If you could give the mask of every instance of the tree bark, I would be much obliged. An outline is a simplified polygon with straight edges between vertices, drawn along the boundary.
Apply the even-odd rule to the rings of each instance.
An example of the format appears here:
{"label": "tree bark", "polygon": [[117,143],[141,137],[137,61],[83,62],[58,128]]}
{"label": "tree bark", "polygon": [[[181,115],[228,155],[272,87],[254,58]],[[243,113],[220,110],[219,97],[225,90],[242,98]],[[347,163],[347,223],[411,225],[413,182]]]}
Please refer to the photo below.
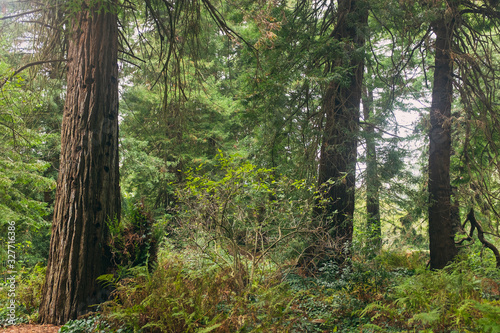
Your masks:
{"label": "tree bark", "polygon": [[349,258],[353,232],[354,194],[355,188],[355,173],[359,127],[359,117],[364,65],[364,56],[363,47],[365,42],[363,30],[367,23],[368,11],[366,1],[350,0],[339,0],[338,7],[338,22],[331,36],[335,40],[344,42],[348,61],[335,59],[327,71],[333,71],[335,67],[340,66],[353,68],[349,73],[348,84],[334,80],[329,83],[323,98],[323,110],[326,115],[319,166],[318,183],[320,187],[328,182],[333,184],[325,187],[323,194],[323,203],[319,205],[317,210],[322,217],[323,223],[332,238],[334,246],[333,258],[340,266]]}
{"label": "tree bark", "polygon": [[443,19],[433,23],[433,30],[436,37],[436,42],[434,80],[430,113],[430,130],[429,137],[430,141],[429,156],[429,179],[428,188],[430,199],[428,212],[429,218],[430,262],[431,269],[440,269],[446,266],[457,255],[458,251],[455,245],[451,219],[451,203],[450,198],[451,194],[450,177],[451,133],[451,105],[453,94],[452,80],[453,68],[452,52],[451,48],[454,30],[454,20],[448,13],[456,14],[456,8],[449,7],[446,11],[448,15],[443,15]]}
{"label": "tree bark", "polygon": [[83,2],[81,11],[77,14],[68,51],[67,95],[63,115],[60,164],[47,273],[39,312],[41,323],[61,324],[89,311],[89,305],[99,303],[106,295],[99,287],[95,279],[110,269],[110,256],[108,245],[108,220],[120,217],[119,163],[118,154],[118,68],[117,61],[118,37],[116,9],[116,1],[103,1],[93,2],[88,0]]}
{"label": "tree bark", "polygon": [[372,122],[373,110],[373,91],[368,92],[365,87],[363,99],[363,110],[364,120],[366,124],[365,130],[366,150],[366,208],[367,218],[368,240],[368,245],[375,255],[380,251],[382,242],[380,214],[379,194],[380,184],[378,174],[377,155],[375,137],[375,128]]}

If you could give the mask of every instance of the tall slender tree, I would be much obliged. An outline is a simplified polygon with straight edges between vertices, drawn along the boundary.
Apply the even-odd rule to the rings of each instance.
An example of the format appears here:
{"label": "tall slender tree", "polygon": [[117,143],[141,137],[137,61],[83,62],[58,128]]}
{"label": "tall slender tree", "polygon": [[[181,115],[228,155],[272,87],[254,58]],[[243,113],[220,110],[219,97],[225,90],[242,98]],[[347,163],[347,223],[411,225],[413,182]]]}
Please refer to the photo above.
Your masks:
{"label": "tall slender tree", "polygon": [[453,72],[452,45],[456,21],[455,19],[457,10],[456,1],[450,1],[432,25],[435,36],[435,63],[432,96],[432,102],[430,110],[430,127],[429,137],[430,141],[429,152],[429,182],[428,187],[430,196],[429,215],[430,261],[431,268],[437,269],[442,268],[452,260],[458,252],[454,242],[454,234],[451,221],[451,204],[450,200],[451,194],[450,175],[451,137],[451,108],[453,92],[452,79]]}
{"label": "tall slender tree", "polygon": [[85,0],[73,23],[68,52],[67,95],[64,110],[61,138],[61,154],[50,250],[45,284],[39,313],[42,323],[61,324],[89,311],[89,306],[100,301],[104,296],[96,281],[97,277],[107,272],[110,266],[108,246],[108,221],[120,217],[119,165],[118,156],[118,73],[117,54],[118,48],[117,1],[95,1]]}
{"label": "tall slender tree", "polygon": [[363,117],[365,122],[364,133],[365,131],[366,151],[366,207],[368,234],[370,246],[376,253],[380,250],[382,242],[380,212],[380,205],[379,194],[380,186],[377,157],[375,136],[374,111],[373,102],[374,104],[373,92],[365,87],[362,100],[363,108]]}
{"label": "tall slender tree", "polygon": [[355,172],[358,140],[360,107],[364,66],[364,59],[365,29],[368,18],[368,2],[361,0],[338,0],[338,21],[330,37],[335,40],[344,42],[344,57],[332,56],[326,68],[327,76],[343,66],[347,77],[345,81],[335,80],[330,81],[323,96],[323,111],[326,116],[322,141],[319,168],[318,181],[319,185],[328,184],[325,188],[321,205],[317,208],[334,243],[333,258],[338,264],[342,264],[349,258],[353,232],[354,195],[355,187]]}

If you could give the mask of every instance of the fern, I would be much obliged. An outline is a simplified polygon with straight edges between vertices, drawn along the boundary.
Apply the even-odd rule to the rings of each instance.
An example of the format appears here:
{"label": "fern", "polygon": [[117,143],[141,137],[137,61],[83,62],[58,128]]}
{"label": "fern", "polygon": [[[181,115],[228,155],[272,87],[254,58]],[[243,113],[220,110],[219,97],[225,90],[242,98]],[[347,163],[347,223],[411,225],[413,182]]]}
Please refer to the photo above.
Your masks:
{"label": "fern", "polygon": [[500,332],[500,300],[495,302],[487,303],[483,303],[475,302],[475,308],[480,311],[483,317],[477,321],[478,326],[480,327],[483,332]]}
{"label": "fern", "polygon": [[440,320],[441,318],[441,310],[438,308],[428,312],[424,312],[415,314],[408,322],[411,324],[417,321],[421,322],[425,325],[431,325]]}

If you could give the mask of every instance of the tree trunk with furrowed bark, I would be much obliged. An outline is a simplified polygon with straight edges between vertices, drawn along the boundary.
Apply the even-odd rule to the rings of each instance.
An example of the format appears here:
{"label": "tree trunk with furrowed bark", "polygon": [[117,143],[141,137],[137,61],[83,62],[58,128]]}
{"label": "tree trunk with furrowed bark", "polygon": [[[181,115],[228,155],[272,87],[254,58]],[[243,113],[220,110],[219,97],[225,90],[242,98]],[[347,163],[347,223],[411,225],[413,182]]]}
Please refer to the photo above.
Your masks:
{"label": "tree trunk with furrowed bark", "polygon": [[87,1],[83,2],[81,11],[76,15],[68,53],[67,93],[62,124],[60,168],[59,172],[49,258],[39,314],[42,323],[62,324],[89,311],[89,306],[101,302],[106,296],[96,281],[97,277],[108,272],[110,267],[110,255],[108,245],[108,220],[120,218],[120,205],[118,143],[118,67],[117,63],[118,33],[115,1]]}

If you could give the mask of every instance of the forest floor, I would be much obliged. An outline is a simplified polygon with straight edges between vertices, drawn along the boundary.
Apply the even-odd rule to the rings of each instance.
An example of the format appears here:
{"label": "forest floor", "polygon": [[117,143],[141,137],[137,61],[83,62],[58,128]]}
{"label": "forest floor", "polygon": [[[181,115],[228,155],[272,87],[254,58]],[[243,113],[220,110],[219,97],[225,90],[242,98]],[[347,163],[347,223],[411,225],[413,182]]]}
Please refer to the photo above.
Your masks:
{"label": "forest floor", "polygon": [[47,325],[22,324],[22,325],[11,326],[3,328],[0,329],[1,333],[57,333],[61,326]]}

